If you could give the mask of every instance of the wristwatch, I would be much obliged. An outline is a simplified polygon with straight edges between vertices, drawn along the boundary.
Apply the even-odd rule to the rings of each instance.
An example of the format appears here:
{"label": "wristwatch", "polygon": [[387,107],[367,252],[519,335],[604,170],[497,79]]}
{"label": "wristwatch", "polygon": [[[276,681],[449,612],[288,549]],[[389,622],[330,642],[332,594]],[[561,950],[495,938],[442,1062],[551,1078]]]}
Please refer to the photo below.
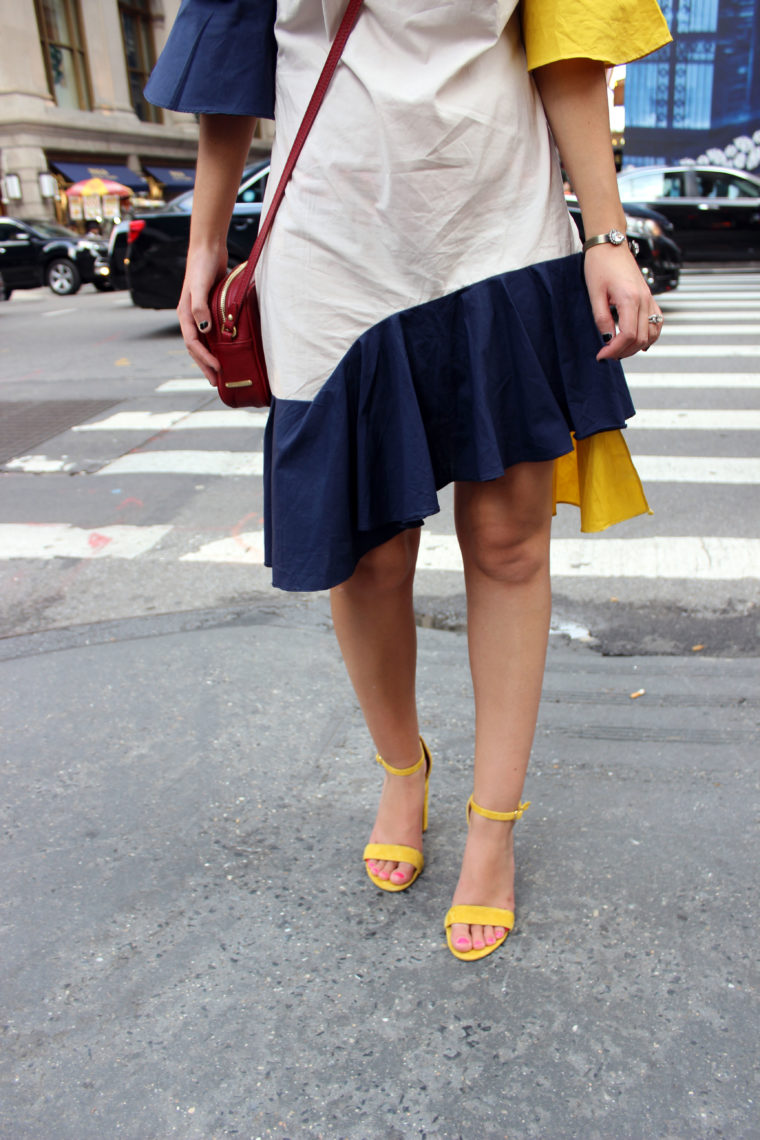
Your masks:
{"label": "wristwatch", "polygon": [[584,252],[595,245],[609,243],[615,246],[619,246],[625,242],[625,234],[613,227],[609,232],[587,238],[583,243],[582,248]]}

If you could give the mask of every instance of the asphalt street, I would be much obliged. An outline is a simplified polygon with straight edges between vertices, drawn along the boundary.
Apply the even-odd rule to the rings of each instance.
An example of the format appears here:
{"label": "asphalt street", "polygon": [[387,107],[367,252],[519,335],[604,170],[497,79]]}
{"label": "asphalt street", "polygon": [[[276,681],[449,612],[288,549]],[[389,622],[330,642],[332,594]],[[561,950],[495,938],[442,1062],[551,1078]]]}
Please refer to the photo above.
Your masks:
{"label": "asphalt street", "polygon": [[555,608],[541,712],[526,793],[533,806],[518,826],[517,926],[504,948],[481,964],[460,964],[446,950],[442,924],[456,878],[471,777],[472,703],[450,494],[426,527],[418,585],[420,722],[435,756],[425,873],[409,892],[385,896],[371,887],[361,863],[380,777],[334,641],[326,596],[277,594],[261,564],[261,415],[229,417],[191,370],[172,314],[135,310],[126,295],[18,293],[0,308],[0,710],[3,765],[0,1137],[4,1140],[257,1140],[758,1140],[757,858],[760,661],[757,649],[760,566],[760,271],[685,274],[683,288],[661,302],[668,319],[663,344],[626,368],[640,416],[627,433],[655,512],[600,536],[578,536],[575,512],[561,508],[554,533]]}

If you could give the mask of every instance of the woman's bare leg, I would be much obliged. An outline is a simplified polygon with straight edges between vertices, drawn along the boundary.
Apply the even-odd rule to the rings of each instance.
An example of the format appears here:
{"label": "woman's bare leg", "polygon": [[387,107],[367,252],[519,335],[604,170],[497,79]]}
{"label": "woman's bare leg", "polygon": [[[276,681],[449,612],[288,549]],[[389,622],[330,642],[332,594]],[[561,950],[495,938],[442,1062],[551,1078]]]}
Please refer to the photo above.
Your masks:
{"label": "woman's bare leg", "polygon": [[[412,591],[419,540],[419,529],[408,530],[362,557],[352,577],[331,591],[333,621],[344,661],[378,753],[394,768],[412,767],[421,756],[415,692],[416,656],[416,631]],[[422,850],[422,810],[425,774],[422,770],[411,776],[394,776],[386,773],[376,820],[369,842],[402,844]],[[411,864],[376,860],[370,867],[378,877],[402,884],[415,873]]]}
{"label": "woman's bare leg", "polygon": [[[459,483],[454,491],[457,532],[463,554],[468,608],[468,641],[476,710],[474,798],[479,805],[495,811],[513,811],[520,801],[536,724],[543,675],[551,608],[549,565],[553,463],[522,463],[509,469],[502,478],[484,483]],[[513,823],[493,821],[472,813],[460,876],[454,895],[453,904],[489,905],[514,911]],[[491,944],[504,933],[500,928],[456,924],[452,929],[452,942],[460,951]]]}

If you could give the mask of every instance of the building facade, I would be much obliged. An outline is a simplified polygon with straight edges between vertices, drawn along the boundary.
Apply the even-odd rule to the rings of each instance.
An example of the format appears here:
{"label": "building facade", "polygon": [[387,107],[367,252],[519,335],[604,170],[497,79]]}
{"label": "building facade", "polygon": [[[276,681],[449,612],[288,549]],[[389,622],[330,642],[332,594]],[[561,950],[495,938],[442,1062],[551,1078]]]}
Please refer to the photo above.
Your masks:
{"label": "building facade", "polygon": [[[130,188],[139,205],[160,201],[193,184],[198,127],[194,116],[155,109],[142,97],[143,86],[170,29],[180,0],[16,0],[4,6],[0,54],[0,212],[27,219],[47,217],[67,221],[73,216],[65,187],[91,176],[107,177]],[[267,152],[271,143],[271,124],[261,122],[252,148],[255,153]]]}
{"label": "building facade", "polygon": [[760,166],[760,7],[755,0],[659,0],[675,41],[651,56],[627,67],[625,94],[625,163],[637,165],[707,158],[722,156],[732,165],[749,170]]}

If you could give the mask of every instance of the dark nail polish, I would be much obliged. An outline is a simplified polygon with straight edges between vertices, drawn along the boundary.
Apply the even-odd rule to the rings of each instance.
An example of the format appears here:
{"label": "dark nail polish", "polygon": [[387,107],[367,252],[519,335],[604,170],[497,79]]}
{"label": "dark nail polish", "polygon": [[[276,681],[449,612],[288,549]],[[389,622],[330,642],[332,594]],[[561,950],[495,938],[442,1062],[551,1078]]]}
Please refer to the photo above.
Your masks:
{"label": "dark nail polish", "polygon": [[602,334],[602,339],[605,344],[609,343],[612,339],[612,334],[608,333],[604,333],[606,334]]}
{"label": "dark nail polish", "polygon": [[204,333],[209,327],[209,322],[205,320],[199,323],[199,330]]}

